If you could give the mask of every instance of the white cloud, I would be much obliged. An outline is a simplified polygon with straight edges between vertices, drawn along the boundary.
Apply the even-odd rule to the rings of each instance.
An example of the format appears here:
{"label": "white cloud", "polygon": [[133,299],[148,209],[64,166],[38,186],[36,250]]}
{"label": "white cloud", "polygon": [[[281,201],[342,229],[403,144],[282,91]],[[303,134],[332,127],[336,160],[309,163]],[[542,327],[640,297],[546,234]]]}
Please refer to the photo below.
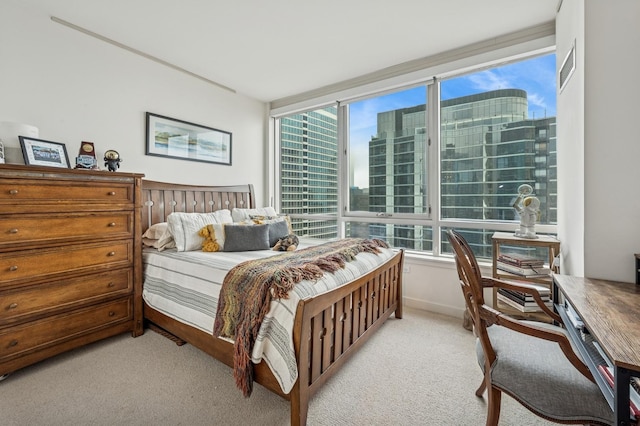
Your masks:
{"label": "white cloud", "polygon": [[515,87],[508,78],[490,70],[486,70],[481,72],[470,75],[468,79],[473,85],[477,89],[481,91],[488,91],[509,88]]}

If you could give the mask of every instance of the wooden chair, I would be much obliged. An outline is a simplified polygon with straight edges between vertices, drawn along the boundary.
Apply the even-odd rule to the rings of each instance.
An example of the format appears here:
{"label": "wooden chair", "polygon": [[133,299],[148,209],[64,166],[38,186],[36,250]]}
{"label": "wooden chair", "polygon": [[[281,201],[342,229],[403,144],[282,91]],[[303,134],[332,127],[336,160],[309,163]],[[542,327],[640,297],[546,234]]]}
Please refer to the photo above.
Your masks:
{"label": "wooden chair", "polygon": [[506,393],[535,414],[549,421],[566,424],[614,425],[613,413],[585,364],[573,349],[564,329],[555,325],[538,322],[517,320],[486,305],[483,294],[485,289],[504,288],[520,291],[532,295],[543,311],[558,323],[562,324],[561,318],[544,304],[537,290],[529,286],[506,282],[483,276],[470,246],[458,232],[449,229],[447,236],[453,248],[456,264],[467,309],[472,319],[474,331],[477,337],[476,351],[478,362],[485,377],[476,394],[479,398],[488,389],[488,409],[486,426],[498,426],[502,392]]}

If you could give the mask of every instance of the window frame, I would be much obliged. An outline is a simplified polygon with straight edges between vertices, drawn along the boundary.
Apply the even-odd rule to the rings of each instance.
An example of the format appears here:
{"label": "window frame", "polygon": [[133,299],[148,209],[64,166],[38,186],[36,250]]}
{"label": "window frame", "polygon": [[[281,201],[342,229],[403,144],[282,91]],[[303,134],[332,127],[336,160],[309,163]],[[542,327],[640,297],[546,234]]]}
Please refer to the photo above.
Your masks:
{"label": "window frame", "polygon": [[[431,251],[406,250],[408,253],[435,256],[450,256],[450,253],[441,253],[443,230],[451,228],[459,229],[499,231],[513,232],[516,221],[457,219],[442,219],[441,214],[441,195],[440,102],[440,82],[473,73],[555,52],[555,45],[548,45],[544,48],[532,49],[525,49],[516,55],[499,56],[497,60],[472,63],[464,67],[457,67],[451,63],[449,71],[442,72],[436,77],[418,79],[402,84],[390,84],[373,90],[369,87],[351,87],[351,93],[340,100],[291,109],[281,107],[271,111],[270,118],[272,122],[274,147],[273,184],[270,189],[276,208],[281,205],[279,157],[281,147],[280,143],[279,120],[283,117],[333,105],[337,106],[337,142],[338,156],[337,211],[333,214],[291,215],[292,218],[306,218],[312,220],[333,220],[337,222],[338,237],[344,237],[347,223],[372,223],[426,226],[431,227],[433,243]],[[349,119],[348,104],[361,100],[380,96],[422,85],[426,85],[427,93],[426,123],[428,130],[426,186],[429,210],[427,214],[404,213],[395,213],[390,217],[373,212],[357,211],[349,211]],[[557,234],[557,224],[536,224],[536,231],[541,234]]]}

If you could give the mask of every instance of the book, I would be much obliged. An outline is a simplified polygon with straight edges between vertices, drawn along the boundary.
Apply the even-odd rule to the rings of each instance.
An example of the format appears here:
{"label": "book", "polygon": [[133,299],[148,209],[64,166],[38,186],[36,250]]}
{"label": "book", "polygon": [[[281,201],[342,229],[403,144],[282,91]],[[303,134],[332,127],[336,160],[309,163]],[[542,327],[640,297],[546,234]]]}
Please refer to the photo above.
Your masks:
{"label": "book", "polygon": [[[537,303],[531,306],[522,304],[513,300],[506,296],[502,294],[498,293],[496,297],[500,301],[522,312],[538,312],[542,311],[542,310]],[[552,303],[548,301],[545,305],[552,309]]]}
{"label": "book", "polygon": [[569,320],[574,327],[575,328],[581,330],[585,327],[583,322],[578,315],[573,307],[566,300],[565,302],[565,307],[567,316]]}
{"label": "book", "polygon": [[535,266],[542,267],[544,263],[544,260],[515,253],[510,253],[506,254],[501,254],[498,256],[498,260],[515,266]]}
{"label": "book", "polygon": [[526,287],[537,290],[541,296],[550,295],[551,291],[550,287],[546,285],[533,283],[529,281],[513,280],[508,279],[503,281],[513,283],[518,285],[522,287]]}
{"label": "book", "polygon": [[[498,293],[524,306],[539,307],[538,303],[532,297],[528,298],[522,297],[519,295],[513,293],[518,293],[504,289],[498,289]],[[550,302],[548,297],[542,299],[545,304],[549,305]]]}
{"label": "book", "polygon": [[593,343],[593,345],[596,349],[599,355],[609,368],[613,368],[613,365],[598,342],[594,340],[592,343]]}
{"label": "book", "polygon": [[501,261],[497,261],[496,264],[497,269],[513,274],[518,275],[531,277],[536,276],[548,276],[551,272],[550,268],[546,267],[529,267],[531,266],[520,267],[505,263]]}
{"label": "book", "polygon": [[[631,414],[636,417],[636,418],[640,416],[640,396],[636,390],[630,384],[630,402],[629,400],[630,410]],[[615,381],[612,368],[611,368],[604,364],[597,365],[598,370],[609,385],[613,390]]]}
{"label": "book", "polygon": [[[524,302],[528,302],[535,301],[534,296],[530,294],[514,290],[503,288],[499,288],[497,292],[513,297],[511,298],[516,298]],[[539,292],[541,299],[546,302],[550,300],[550,293]]]}

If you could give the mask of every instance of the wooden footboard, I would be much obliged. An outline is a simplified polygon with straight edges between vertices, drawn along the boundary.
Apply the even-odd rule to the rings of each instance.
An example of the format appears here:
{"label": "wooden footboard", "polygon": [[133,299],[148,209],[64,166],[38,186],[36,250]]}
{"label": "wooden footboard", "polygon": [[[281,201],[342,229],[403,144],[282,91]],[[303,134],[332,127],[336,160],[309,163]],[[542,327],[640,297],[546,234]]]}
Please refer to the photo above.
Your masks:
{"label": "wooden footboard", "polygon": [[379,268],[351,283],[311,299],[299,301],[294,328],[294,345],[298,362],[299,378],[290,395],[291,405],[291,425],[305,425],[310,397],[330,378],[394,311],[396,318],[402,318],[402,283],[403,251],[401,251]]}
{"label": "wooden footboard", "polygon": [[[346,285],[310,299],[299,302],[294,328],[294,341],[299,377],[290,394],[284,394],[268,366],[263,362],[255,366],[255,381],[275,393],[290,401],[292,426],[306,424],[310,398],[357,350],[394,311],[396,318],[402,318],[402,269],[404,252],[400,251],[377,269]],[[213,357],[233,368],[233,345],[227,341],[214,337],[210,334],[177,321],[145,305],[144,310],[145,320],[152,323],[209,354]]]}

